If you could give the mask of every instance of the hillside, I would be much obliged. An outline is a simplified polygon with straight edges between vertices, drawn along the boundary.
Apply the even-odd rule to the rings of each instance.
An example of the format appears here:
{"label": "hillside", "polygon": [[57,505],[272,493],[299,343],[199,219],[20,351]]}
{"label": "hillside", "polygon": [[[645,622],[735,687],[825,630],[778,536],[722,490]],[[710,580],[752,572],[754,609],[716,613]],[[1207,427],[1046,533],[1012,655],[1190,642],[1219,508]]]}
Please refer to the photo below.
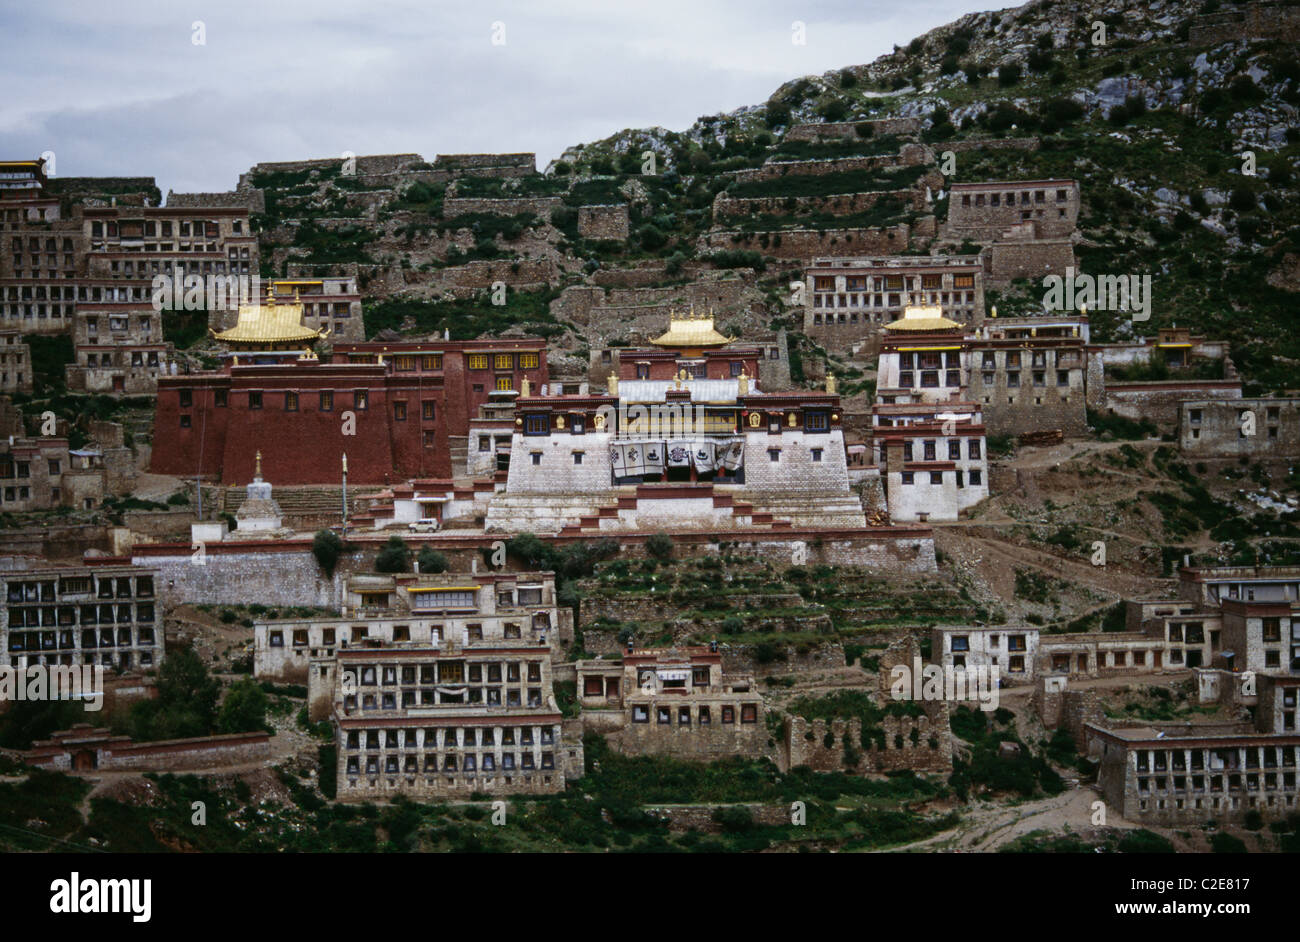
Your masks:
{"label": "hillside", "polygon": [[[1300,287],[1300,209],[1296,165],[1300,152],[1300,57],[1286,39],[1223,39],[1245,5],[1187,2],[1047,2],[972,15],[913,39],[877,61],[786,82],[765,103],[699,119],[687,130],[631,129],[570,149],[541,174],[503,159],[500,166],[429,164],[414,154],[389,174],[341,176],[339,160],[294,172],[252,172],[246,181],[266,194],[261,223],[265,275],[283,273],[288,261],[310,266],[357,265],[368,304],[367,333],[390,327],[416,333],[449,328],[460,337],[517,326],[544,333],[560,348],[583,352],[595,340],[619,339],[616,323],[590,330],[565,319],[555,300],[563,286],[601,283],[602,269],[646,269],[638,287],[677,289],[713,269],[732,269],[751,289],[723,305],[722,314],[757,314],[760,328],[798,324],[784,289],[800,264],[769,257],[783,230],[912,225],[931,213],[943,220],[943,183],[1004,178],[1075,177],[1082,185],[1080,265],[1083,272],[1153,275],[1154,312],[1144,331],[1175,323],[1230,340],[1249,394],[1295,388],[1300,345],[1290,308]],[[900,141],[888,133],[828,142],[789,134],[797,124],[919,117],[922,138],[939,156],[954,151],[954,173],[936,179],[934,166],[757,180],[741,176],[768,163],[869,157],[896,151]],[[579,232],[579,212],[589,206],[627,208],[627,231],[602,238]],[[867,191],[880,197],[861,212],[817,213],[806,197]],[[989,300],[1007,312],[1040,309],[1041,287],[1023,282]],[[1134,326],[1110,313],[1092,312],[1095,341],[1131,336]],[[505,307],[488,308],[482,286],[499,277],[514,288]],[[735,231],[729,251],[706,238],[722,230]],[[916,208],[927,183],[937,183],[933,205]],[[927,240],[913,238],[907,252],[938,250]],[[1282,15],[1298,15],[1292,4],[1277,4]],[[717,220],[720,193],[730,214]],[[1023,148],[992,143],[1020,138]],[[1242,173],[1249,152],[1255,175]]]}

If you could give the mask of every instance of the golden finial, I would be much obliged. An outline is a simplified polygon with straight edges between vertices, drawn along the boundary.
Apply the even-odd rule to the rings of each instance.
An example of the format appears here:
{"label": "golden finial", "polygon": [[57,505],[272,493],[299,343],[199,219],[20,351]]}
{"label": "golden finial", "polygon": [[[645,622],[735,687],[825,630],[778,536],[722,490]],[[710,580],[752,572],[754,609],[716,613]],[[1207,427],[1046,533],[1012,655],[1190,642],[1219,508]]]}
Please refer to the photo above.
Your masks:
{"label": "golden finial", "polygon": [[342,453],[342,470],[345,475],[348,471],[348,464],[347,457],[346,453]]}
{"label": "golden finial", "polygon": [[274,305],[275,301],[275,286],[274,281],[268,282],[267,301],[267,306]]}
{"label": "golden finial", "polygon": [[997,309],[996,305],[991,307],[991,317],[996,319],[997,315]]}
{"label": "golden finial", "polygon": [[520,387],[520,397],[525,398],[529,397],[531,392],[531,386],[529,378],[525,377],[521,380]]}
{"label": "golden finial", "polygon": [[619,379],[617,374],[611,371],[607,378],[607,386],[608,394],[612,396],[617,396],[619,393]]}
{"label": "golden finial", "polygon": [[833,395],[837,393],[837,383],[833,373],[828,372],[826,379],[826,392]]}
{"label": "golden finial", "polygon": [[742,364],[742,371],[738,378],[737,393],[738,396],[748,395],[749,389],[749,378]]}
{"label": "golden finial", "polygon": [[1087,310],[1086,305],[1081,304],[1080,309],[1081,315],[1087,317]]}
{"label": "golden finial", "polygon": [[262,458],[262,454],[260,450],[257,450],[255,456],[255,478],[260,479],[262,475],[261,462]]}

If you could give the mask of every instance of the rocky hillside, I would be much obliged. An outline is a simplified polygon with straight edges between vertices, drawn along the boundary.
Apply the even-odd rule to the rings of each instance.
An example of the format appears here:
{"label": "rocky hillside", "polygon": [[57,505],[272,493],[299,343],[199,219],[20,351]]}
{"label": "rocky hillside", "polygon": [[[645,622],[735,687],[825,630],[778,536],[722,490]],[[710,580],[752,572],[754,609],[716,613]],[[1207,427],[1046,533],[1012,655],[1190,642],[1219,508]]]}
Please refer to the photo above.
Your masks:
{"label": "rocky hillside", "polygon": [[[951,182],[1063,176],[1080,180],[1083,198],[1077,254],[1084,273],[1151,274],[1155,301],[1144,330],[1175,323],[1230,340],[1249,394],[1299,388],[1300,337],[1292,314],[1300,287],[1300,121],[1299,6],[1269,3],[1270,15],[1293,25],[1250,30],[1235,23],[1248,5],[1184,0],[1047,0],[1012,9],[974,14],[913,39],[873,62],[786,82],[765,103],[699,119],[687,130],[631,129],[568,150],[541,174],[505,159],[500,167],[444,167],[410,154],[386,159],[381,173],[341,176],[337,166],[246,175],[266,204],[259,220],[267,275],[293,264],[354,264],[368,296],[367,329],[450,330],[458,337],[519,326],[546,334],[556,346],[583,354],[590,344],[619,341],[618,324],[573,324],[562,291],[576,285],[633,287],[661,300],[721,268],[745,282],[722,317],[741,317],[763,329],[800,323],[785,286],[802,266],[790,244],[778,252],[782,232],[798,228],[834,233],[909,226],[907,252],[935,251],[925,225],[945,216],[944,188]],[[917,141],[863,125],[861,121],[913,117],[937,161],[887,163]],[[1007,313],[1041,309],[1042,286],[1022,282],[991,300]],[[1115,340],[1134,333],[1126,316],[1092,312],[1095,340]],[[583,229],[581,215],[594,205],[626,213],[625,228]],[[837,161],[831,173],[778,176],[786,162]],[[827,122],[860,130],[828,141],[795,126]],[[512,287],[505,307],[489,307],[483,287],[499,278]],[[814,377],[817,349],[793,336]],[[641,303],[634,296],[613,304],[612,311]]]}

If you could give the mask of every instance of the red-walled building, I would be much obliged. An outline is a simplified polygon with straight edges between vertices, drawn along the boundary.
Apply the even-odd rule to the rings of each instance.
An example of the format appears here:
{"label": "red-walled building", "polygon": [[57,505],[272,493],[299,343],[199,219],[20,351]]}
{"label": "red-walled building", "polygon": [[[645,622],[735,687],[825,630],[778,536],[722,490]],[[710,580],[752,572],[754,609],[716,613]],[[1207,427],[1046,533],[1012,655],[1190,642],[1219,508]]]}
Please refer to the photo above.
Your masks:
{"label": "red-walled building", "polygon": [[222,370],[159,378],[151,472],[239,483],[253,479],[256,452],[262,451],[262,476],[278,485],[338,483],[344,453],[348,456],[350,484],[394,483],[416,477],[452,477],[450,438],[468,435],[469,421],[490,398],[515,397],[525,376],[535,389],[548,380],[544,339],[536,338],[501,340],[348,343],[334,346],[331,363],[309,356],[274,357],[240,353],[228,359]]}

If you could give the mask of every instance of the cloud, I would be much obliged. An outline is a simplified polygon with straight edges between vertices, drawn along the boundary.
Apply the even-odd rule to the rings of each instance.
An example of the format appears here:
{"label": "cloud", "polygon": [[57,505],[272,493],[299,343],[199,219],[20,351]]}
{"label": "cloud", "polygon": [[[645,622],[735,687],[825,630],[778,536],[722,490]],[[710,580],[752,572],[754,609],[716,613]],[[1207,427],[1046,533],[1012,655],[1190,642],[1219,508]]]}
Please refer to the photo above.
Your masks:
{"label": "cloud", "polygon": [[[893,3],[662,0],[656,3],[567,0],[453,3],[397,0],[278,0],[274,3],[201,0],[90,0],[78,3],[27,5],[0,13],[0,80],[22,92],[0,99],[0,131],[8,158],[55,151],[59,175],[154,175],[165,192],[230,190],[240,173],[259,161],[374,153],[536,152],[542,165],[569,146],[633,127],[658,125],[681,130],[698,117],[764,101],[784,80],[871,60],[913,36],[971,11],[969,0],[916,0],[904,9]],[[795,20],[806,26],[806,45],[790,41]]]}

